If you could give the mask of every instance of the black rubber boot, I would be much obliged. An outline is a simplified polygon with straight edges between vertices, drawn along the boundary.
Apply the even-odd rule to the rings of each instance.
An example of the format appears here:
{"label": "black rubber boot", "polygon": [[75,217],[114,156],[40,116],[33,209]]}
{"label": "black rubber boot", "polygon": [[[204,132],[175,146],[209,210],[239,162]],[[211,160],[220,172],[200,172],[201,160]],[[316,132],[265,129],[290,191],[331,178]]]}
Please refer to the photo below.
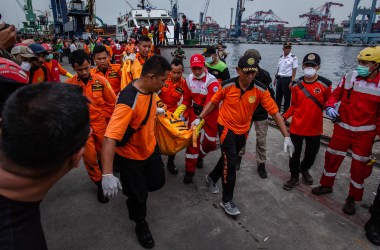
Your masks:
{"label": "black rubber boot", "polygon": [[199,156],[198,158],[196,167],[199,169],[203,168],[203,158],[202,158]]}
{"label": "black rubber boot", "polygon": [[262,163],[258,164],[258,173],[261,178],[267,178],[267,172],[265,167],[265,163]]}
{"label": "black rubber boot", "polygon": [[167,167],[171,174],[176,175],[178,174],[178,169],[175,165],[174,163],[174,159],[175,155],[172,155],[168,157],[168,160]]}
{"label": "black rubber boot", "polygon": [[97,194],[98,201],[101,203],[108,203],[109,201],[109,199],[105,196],[104,195],[101,183],[101,181],[99,182],[94,183],[96,184],[98,189]]}
{"label": "black rubber boot", "polygon": [[153,248],[155,243],[149,228],[148,224],[144,219],[144,221],[136,223],[135,231],[139,242],[141,246],[148,249]]}
{"label": "black rubber boot", "polygon": [[186,184],[188,184],[192,183],[192,179],[194,175],[194,172],[186,172],[184,176],[183,182]]}

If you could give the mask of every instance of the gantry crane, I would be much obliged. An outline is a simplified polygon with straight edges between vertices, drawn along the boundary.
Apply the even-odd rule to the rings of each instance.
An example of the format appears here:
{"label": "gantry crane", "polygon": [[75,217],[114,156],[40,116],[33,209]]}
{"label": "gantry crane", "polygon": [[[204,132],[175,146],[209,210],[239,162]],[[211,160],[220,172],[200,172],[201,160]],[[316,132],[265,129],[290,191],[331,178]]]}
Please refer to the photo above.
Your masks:
{"label": "gantry crane", "polygon": [[[237,0],[236,14],[235,17],[235,25],[234,30],[231,34],[232,37],[240,37],[242,32],[241,31],[242,16],[244,11],[245,11],[245,0]],[[250,1],[254,1],[252,0],[247,0]]]}
{"label": "gantry crane", "polygon": [[252,24],[254,26],[261,26],[265,27],[270,24],[276,23],[281,24],[288,24],[288,22],[283,20],[270,9],[267,11],[258,11],[251,15],[250,15],[246,21],[248,24]]}
{"label": "gantry crane", "polygon": [[326,2],[325,4],[317,8],[311,8],[309,12],[301,15],[298,17],[303,18],[308,18],[306,26],[307,28],[307,32],[308,36],[315,39],[315,40],[319,40],[323,35],[326,31],[331,31],[333,27],[335,19],[331,17],[331,13],[330,10],[331,6],[337,6],[341,7],[344,5],[340,3],[330,2]]}
{"label": "gantry crane", "polygon": [[27,30],[28,29],[32,29],[35,31],[37,30],[38,26],[37,21],[37,17],[35,13],[34,12],[32,2],[33,1],[29,0],[24,1],[24,4],[21,3],[20,0],[16,0],[18,4],[25,14],[26,20],[26,22],[23,22],[25,33]]}
{"label": "gantry crane", "polygon": [[205,22],[208,9],[210,1],[211,0],[206,0],[204,8],[202,12],[200,12],[199,24],[202,28],[202,26]]}

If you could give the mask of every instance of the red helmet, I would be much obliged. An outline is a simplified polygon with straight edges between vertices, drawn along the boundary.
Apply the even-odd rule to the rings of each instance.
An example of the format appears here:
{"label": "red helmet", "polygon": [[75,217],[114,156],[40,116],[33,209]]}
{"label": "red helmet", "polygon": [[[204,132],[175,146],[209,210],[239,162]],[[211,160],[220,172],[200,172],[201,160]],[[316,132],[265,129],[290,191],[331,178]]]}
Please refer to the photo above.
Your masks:
{"label": "red helmet", "polygon": [[28,75],[23,71],[21,67],[12,61],[4,58],[0,57],[0,75],[7,78],[14,80],[18,82],[27,84],[29,79]]}
{"label": "red helmet", "polygon": [[52,48],[51,45],[47,43],[42,43],[44,44],[41,44],[45,50],[46,51],[47,51],[51,50],[52,52]]}

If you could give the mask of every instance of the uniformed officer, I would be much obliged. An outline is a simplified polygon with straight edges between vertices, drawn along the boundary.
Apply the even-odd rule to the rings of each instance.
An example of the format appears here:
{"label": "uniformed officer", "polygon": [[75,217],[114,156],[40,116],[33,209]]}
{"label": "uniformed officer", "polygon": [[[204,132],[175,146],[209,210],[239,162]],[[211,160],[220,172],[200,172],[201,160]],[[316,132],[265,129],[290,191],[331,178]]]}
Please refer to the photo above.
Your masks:
{"label": "uniformed officer", "polygon": [[286,42],[283,46],[283,50],[284,54],[280,58],[278,64],[278,70],[276,74],[276,79],[273,84],[276,85],[276,103],[281,111],[282,100],[284,96],[284,101],[283,112],[285,113],[290,106],[291,94],[291,82],[295,79],[296,73],[298,66],[298,61],[296,56],[291,53],[292,43]]}

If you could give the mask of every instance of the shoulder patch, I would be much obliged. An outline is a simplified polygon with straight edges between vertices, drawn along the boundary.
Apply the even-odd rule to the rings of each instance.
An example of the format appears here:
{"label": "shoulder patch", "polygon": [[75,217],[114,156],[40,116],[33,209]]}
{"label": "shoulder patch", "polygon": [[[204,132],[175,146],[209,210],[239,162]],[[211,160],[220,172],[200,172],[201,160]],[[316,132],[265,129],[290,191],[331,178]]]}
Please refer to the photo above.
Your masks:
{"label": "shoulder patch", "polygon": [[125,87],[119,94],[116,104],[124,104],[132,108],[134,107],[134,105],[136,98],[138,95],[138,90],[134,87],[132,83],[131,83]]}
{"label": "shoulder patch", "polygon": [[216,86],[214,86],[213,91],[216,92],[218,91],[218,87]]}
{"label": "shoulder patch", "polygon": [[221,85],[222,87],[226,87],[225,86],[231,83],[235,83],[237,81],[238,77],[234,77],[234,78],[229,79],[222,82]]}

